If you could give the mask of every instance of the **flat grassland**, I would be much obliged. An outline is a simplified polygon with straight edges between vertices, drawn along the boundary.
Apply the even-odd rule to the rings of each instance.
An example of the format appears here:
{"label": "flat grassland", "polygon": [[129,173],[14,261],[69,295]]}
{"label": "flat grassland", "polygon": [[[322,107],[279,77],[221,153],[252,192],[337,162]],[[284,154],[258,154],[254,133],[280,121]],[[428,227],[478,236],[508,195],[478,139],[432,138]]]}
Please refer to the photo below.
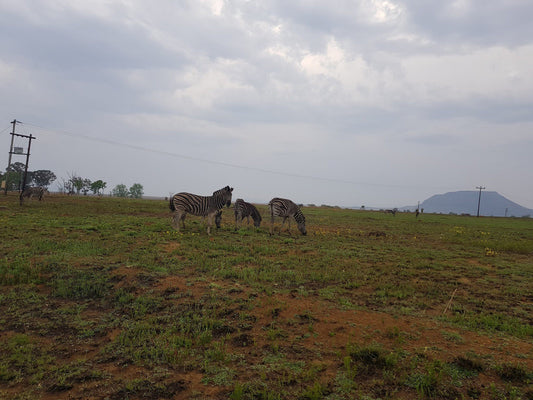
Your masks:
{"label": "flat grassland", "polygon": [[48,195],[42,202],[31,200],[20,206],[16,194],[0,195],[0,399],[411,399],[415,398],[476,399],[533,399],[533,219],[483,218],[437,215],[392,214],[321,207],[302,207],[307,219],[308,236],[301,236],[292,223],[292,236],[286,231],[270,236],[267,206],[258,206],[264,218],[259,230],[245,224],[235,231],[232,209],[225,209],[221,228],[206,236],[204,219],[187,216],[187,227],[179,233],[170,228],[170,211],[165,201]]}

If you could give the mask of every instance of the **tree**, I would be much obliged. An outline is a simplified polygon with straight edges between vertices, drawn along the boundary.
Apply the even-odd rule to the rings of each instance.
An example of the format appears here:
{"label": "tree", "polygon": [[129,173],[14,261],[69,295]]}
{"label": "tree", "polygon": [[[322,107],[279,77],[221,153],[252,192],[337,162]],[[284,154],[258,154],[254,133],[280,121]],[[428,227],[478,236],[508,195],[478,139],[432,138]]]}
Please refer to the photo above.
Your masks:
{"label": "tree", "polygon": [[59,187],[59,191],[65,193],[69,194],[73,194],[74,192],[74,188],[71,180],[70,179],[66,180],[63,178],[61,178],[62,183],[61,184]]}
{"label": "tree", "polygon": [[112,188],[112,195],[118,197],[128,197],[128,195],[129,193],[127,188],[126,185],[122,184],[117,184],[113,190]]}
{"label": "tree", "polygon": [[10,165],[7,169],[5,174],[3,178],[6,182],[7,190],[18,190],[21,186],[23,178],[25,168],[25,164],[20,162],[15,162]]}
{"label": "tree", "polygon": [[101,180],[97,180],[90,185],[91,191],[92,189],[93,194],[96,194],[101,195],[100,191],[104,191],[103,190],[106,186],[106,182],[104,182]]}
{"label": "tree", "polygon": [[84,179],[78,176],[72,176],[70,179],[72,186],[76,191],[76,192],[79,196],[81,190],[84,188],[85,184]]}
{"label": "tree", "polygon": [[69,173],[69,179],[65,182],[63,179],[63,188],[65,192],[71,194],[75,191],[78,196],[81,192],[86,196],[91,187],[91,180],[79,176],[74,172],[71,173]]}
{"label": "tree", "polygon": [[[4,175],[2,176],[2,180],[6,180],[6,186],[8,190],[18,190],[22,182],[25,169],[25,164],[20,162],[16,162],[11,164]],[[26,183],[33,186],[38,186],[47,188],[50,184],[56,180],[56,176],[51,170],[38,170],[34,171],[27,171]]]}
{"label": "tree", "polygon": [[87,178],[83,179],[83,185],[81,190],[84,195],[87,195],[91,187],[92,182],[91,181],[90,179],[85,179]]}
{"label": "tree", "polygon": [[52,171],[48,170],[36,170],[38,171],[33,171],[31,175],[31,179],[32,185],[36,186],[47,187],[54,181],[56,180],[56,176]]}
{"label": "tree", "polygon": [[142,198],[143,194],[144,194],[142,185],[138,183],[136,183],[132,185],[129,190],[130,196],[133,198]]}
{"label": "tree", "polygon": [[12,163],[8,168],[7,171],[12,172],[16,172],[23,173],[25,169],[25,164],[20,162],[14,162],[16,163]]}

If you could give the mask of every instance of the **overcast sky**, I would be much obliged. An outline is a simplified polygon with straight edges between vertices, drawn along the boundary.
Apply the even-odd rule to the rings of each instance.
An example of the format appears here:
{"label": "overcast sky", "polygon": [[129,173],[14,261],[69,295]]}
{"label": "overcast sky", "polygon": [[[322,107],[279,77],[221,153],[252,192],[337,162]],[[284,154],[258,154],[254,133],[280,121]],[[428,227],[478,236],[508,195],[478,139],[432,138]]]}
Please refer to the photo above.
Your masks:
{"label": "overcast sky", "polygon": [[[12,119],[23,121],[15,127],[18,133],[34,135],[29,170],[48,169],[64,180],[72,173],[88,179],[107,181],[106,193],[116,185],[142,183],[146,195],[167,196],[180,190],[206,195],[226,185],[234,187],[234,198],[266,203],[273,197],[287,197],[302,204],[391,207],[415,205],[434,194],[485,187],[533,209],[533,2],[529,0],[460,0],[454,1],[398,0],[289,0],[234,1],[214,0],[167,1],[105,0],[1,0],[0,7],[0,169],[7,167]],[[20,155],[12,161],[25,162]]]}

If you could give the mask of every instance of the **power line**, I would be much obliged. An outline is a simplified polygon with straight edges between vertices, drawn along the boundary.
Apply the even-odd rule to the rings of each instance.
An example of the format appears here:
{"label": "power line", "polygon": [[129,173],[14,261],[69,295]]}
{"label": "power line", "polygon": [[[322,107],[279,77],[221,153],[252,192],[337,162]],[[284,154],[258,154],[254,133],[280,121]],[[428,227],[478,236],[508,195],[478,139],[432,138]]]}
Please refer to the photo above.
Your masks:
{"label": "power line", "polygon": [[[74,133],[62,130],[53,130],[29,123],[24,124],[50,132],[100,143],[104,143],[116,146],[124,147],[139,151],[150,152],[150,153],[162,155],[215,165],[276,175],[304,179],[330,182],[354,185],[363,186],[385,187],[392,188],[428,188],[427,186],[407,185],[384,184],[367,182],[358,182],[349,180],[292,173],[291,172],[271,170],[262,168],[241,165],[219,161],[200,158],[173,152],[153,149],[141,146],[119,142],[114,140],[94,137],[82,134]],[[434,186],[432,189],[443,189]]]}

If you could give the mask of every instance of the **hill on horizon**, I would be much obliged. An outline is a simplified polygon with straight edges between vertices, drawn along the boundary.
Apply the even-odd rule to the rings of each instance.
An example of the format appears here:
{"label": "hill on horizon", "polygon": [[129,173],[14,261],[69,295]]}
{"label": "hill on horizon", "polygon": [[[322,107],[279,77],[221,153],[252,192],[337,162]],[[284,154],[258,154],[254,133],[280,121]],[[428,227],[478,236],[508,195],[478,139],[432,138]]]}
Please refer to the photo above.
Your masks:
{"label": "hill on horizon", "polygon": [[[427,213],[449,213],[477,215],[477,211],[479,195],[479,191],[457,191],[443,194],[437,194],[427,199],[420,204],[420,208]],[[508,199],[494,191],[482,191],[481,196],[480,209],[479,213],[481,216],[518,217],[533,216],[533,210],[522,206]],[[416,207],[412,206],[401,208],[405,210],[416,210]]]}

